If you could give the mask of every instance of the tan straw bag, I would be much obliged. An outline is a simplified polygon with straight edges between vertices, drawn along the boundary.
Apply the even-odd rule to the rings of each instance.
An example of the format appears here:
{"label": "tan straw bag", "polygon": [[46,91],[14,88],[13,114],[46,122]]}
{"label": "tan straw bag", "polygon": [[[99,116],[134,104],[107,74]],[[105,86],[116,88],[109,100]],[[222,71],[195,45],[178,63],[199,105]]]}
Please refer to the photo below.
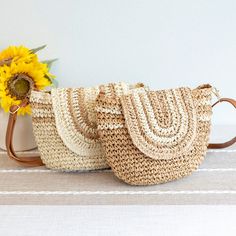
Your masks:
{"label": "tan straw bag", "polygon": [[[96,113],[94,108],[97,96],[101,88],[112,96],[126,94],[133,87],[125,83],[115,83],[92,88],[61,88],[53,89],[49,92],[36,91],[32,91],[30,99],[32,114],[33,129],[38,149],[40,153],[40,157],[18,157],[14,151],[12,144],[12,135],[16,116],[16,112],[19,107],[12,106],[7,135],[7,147],[9,157],[25,165],[34,166],[45,164],[48,168],[72,171],[77,170],[91,170],[108,168],[104,153],[97,132]],[[23,101],[22,106],[26,105],[27,101]],[[141,86],[139,83],[137,86]]]}
{"label": "tan straw bag", "polygon": [[[136,185],[149,185],[167,182],[184,177],[188,175],[197,168],[204,158],[207,149],[210,131],[212,111],[211,101],[213,89],[210,85],[203,85],[193,89],[183,87],[175,89],[152,91],[148,91],[142,88],[130,90],[130,94],[123,95],[119,97],[111,97],[106,95],[106,91],[101,92],[98,97],[96,106],[99,135],[105,151],[105,155],[108,163],[117,177],[129,184]],[[236,137],[228,142],[221,144],[211,144],[208,148],[219,148],[228,146],[235,142]],[[229,99],[221,99],[216,103],[224,101],[229,102],[236,107],[236,101]]]}

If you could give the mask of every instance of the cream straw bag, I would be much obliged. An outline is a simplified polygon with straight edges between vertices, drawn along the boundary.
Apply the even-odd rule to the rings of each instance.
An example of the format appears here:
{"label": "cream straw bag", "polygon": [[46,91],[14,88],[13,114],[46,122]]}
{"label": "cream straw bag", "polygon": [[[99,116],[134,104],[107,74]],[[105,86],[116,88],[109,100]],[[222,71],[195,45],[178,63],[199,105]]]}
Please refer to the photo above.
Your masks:
{"label": "cream straw bag", "polygon": [[[53,89],[49,92],[37,91],[32,91],[30,98],[30,103],[32,110],[32,114],[33,130],[40,155],[40,157],[22,158],[16,156],[11,141],[12,128],[10,128],[7,134],[8,150],[8,155],[12,158],[26,165],[35,166],[44,164],[49,168],[71,171],[78,170],[91,170],[108,168],[104,152],[98,134],[97,130],[96,113],[94,108],[97,96],[101,88],[112,96],[119,96],[127,93],[134,87],[124,83],[116,83],[90,88],[59,88]],[[13,118],[9,121],[16,119],[16,112]],[[141,86],[139,83],[137,86]]]}

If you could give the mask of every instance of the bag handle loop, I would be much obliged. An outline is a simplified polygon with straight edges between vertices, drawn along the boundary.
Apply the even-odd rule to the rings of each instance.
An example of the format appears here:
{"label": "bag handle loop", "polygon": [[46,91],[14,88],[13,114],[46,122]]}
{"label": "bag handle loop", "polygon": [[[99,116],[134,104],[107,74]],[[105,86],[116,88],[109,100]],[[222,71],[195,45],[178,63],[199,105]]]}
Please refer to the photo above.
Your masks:
{"label": "bag handle loop", "polygon": [[[235,137],[230,140],[226,142],[222,143],[211,143],[208,145],[208,149],[219,149],[228,147],[234,144],[235,142],[236,144],[236,137]],[[235,107],[236,109],[236,100],[229,98],[220,98],[219,100],[212,105],[212,108],[219,103],[225,102],[229,103]]]}
{"label": "bag handle loop", "polygon": [[21,103],[20,105],[15,105],[11,106],[9,113],[8,126],[7,125],[6,140],[6,147],[8,156],[15,161],[25,166],[35,167],[36,166],[40,166],[44,165],[40,157],[41,156],[39,156],[20,157],[15,153],[12,142],[13,140],[13,135],[14,131],[15,123],[17,119],[17,112],[21,107],[25,107],[29,102],[28,98],[25,98]]}

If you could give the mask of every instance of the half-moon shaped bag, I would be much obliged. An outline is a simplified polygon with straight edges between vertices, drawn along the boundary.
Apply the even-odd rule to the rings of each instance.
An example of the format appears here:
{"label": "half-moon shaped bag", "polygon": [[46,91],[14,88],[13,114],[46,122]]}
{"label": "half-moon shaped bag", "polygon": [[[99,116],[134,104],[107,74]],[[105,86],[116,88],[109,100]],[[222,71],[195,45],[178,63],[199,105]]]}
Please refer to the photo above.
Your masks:
{"label": "half-moon shaped bag", "polygon": [[[117,97],[111,97],[107,96],[105,91],[99,94],[96,107],[97,115],[98,132],[105,152],[106,159],[116,176],[127,183],[134,185],[151,185],[171,181],[188,175],[197,168],[204,158],[207,149],[211,124],[212,108],[211,101],[213,89],[210,85],[203,85],[193,89],[183,87],[175,89],[153,91],[149,91],[142,88],[134,89],[128,94]],[[208,147],[216,148],[225,147],[235,142],[235,138],[230,141],[222,145],[212,144]],[[222,99],[217,102],[226,101],[232,103],[236,108],[236,102],[231,99]]]}
{"label": "half-moon shaped bag", "polygon": [[[128,93],[129,90],[136,86],[144,86],[140,84],[132,86],[125,83],[116,83],[90,88],[53,88],[50,92],[36,91],[32,91],[30,98],[30,103],[32,111],[32,116],[33,130],[40,156],[25,158],[27,157],[18,157],[14,151],[12,144],[12,136],[16,117],[16,112],[19,107],[12,106],[8,127],[7,135],[6,139],[8,154],[11,158],[25,165],[34,166],[45,164],[49,168],[71,171],[78,170],[91,170],[108,168],[103,149],[98,135],[96,119],[95,104],[97,96],[102,88],[104,90],[113,97]],[[23,100],[21,107],[25,105]]]}

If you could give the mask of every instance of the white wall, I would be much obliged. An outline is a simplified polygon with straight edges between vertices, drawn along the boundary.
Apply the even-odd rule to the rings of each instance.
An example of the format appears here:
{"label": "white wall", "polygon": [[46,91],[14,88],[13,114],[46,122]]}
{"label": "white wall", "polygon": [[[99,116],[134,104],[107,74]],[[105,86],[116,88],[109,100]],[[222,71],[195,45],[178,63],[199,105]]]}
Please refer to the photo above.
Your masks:
{"label": "white wall", "polygon": [[[168,0],[162,1],[150,0],[35,0],[0,0],[1,14],[0,13],[1,26],[0,49],[12,44],[23,44],[29,47],[33,47],[47,43],[49,48],[41,53],[41,58],[56,57],[60,59],[53,68],[61,86],[87,86],[112,81],[125,81],[132,82],[141,81],[148,84],[154,89],[174,87],[182,85],[186,86],[196,86],[202,83],[210,83],[220,89],[222,96],[228,96],[235,97],[236,79],[236,0],[200,0],[196,1],[182,0]],[[218,108],[214,119],[215,123],[236,123],[235,114],[229,106]]]}

